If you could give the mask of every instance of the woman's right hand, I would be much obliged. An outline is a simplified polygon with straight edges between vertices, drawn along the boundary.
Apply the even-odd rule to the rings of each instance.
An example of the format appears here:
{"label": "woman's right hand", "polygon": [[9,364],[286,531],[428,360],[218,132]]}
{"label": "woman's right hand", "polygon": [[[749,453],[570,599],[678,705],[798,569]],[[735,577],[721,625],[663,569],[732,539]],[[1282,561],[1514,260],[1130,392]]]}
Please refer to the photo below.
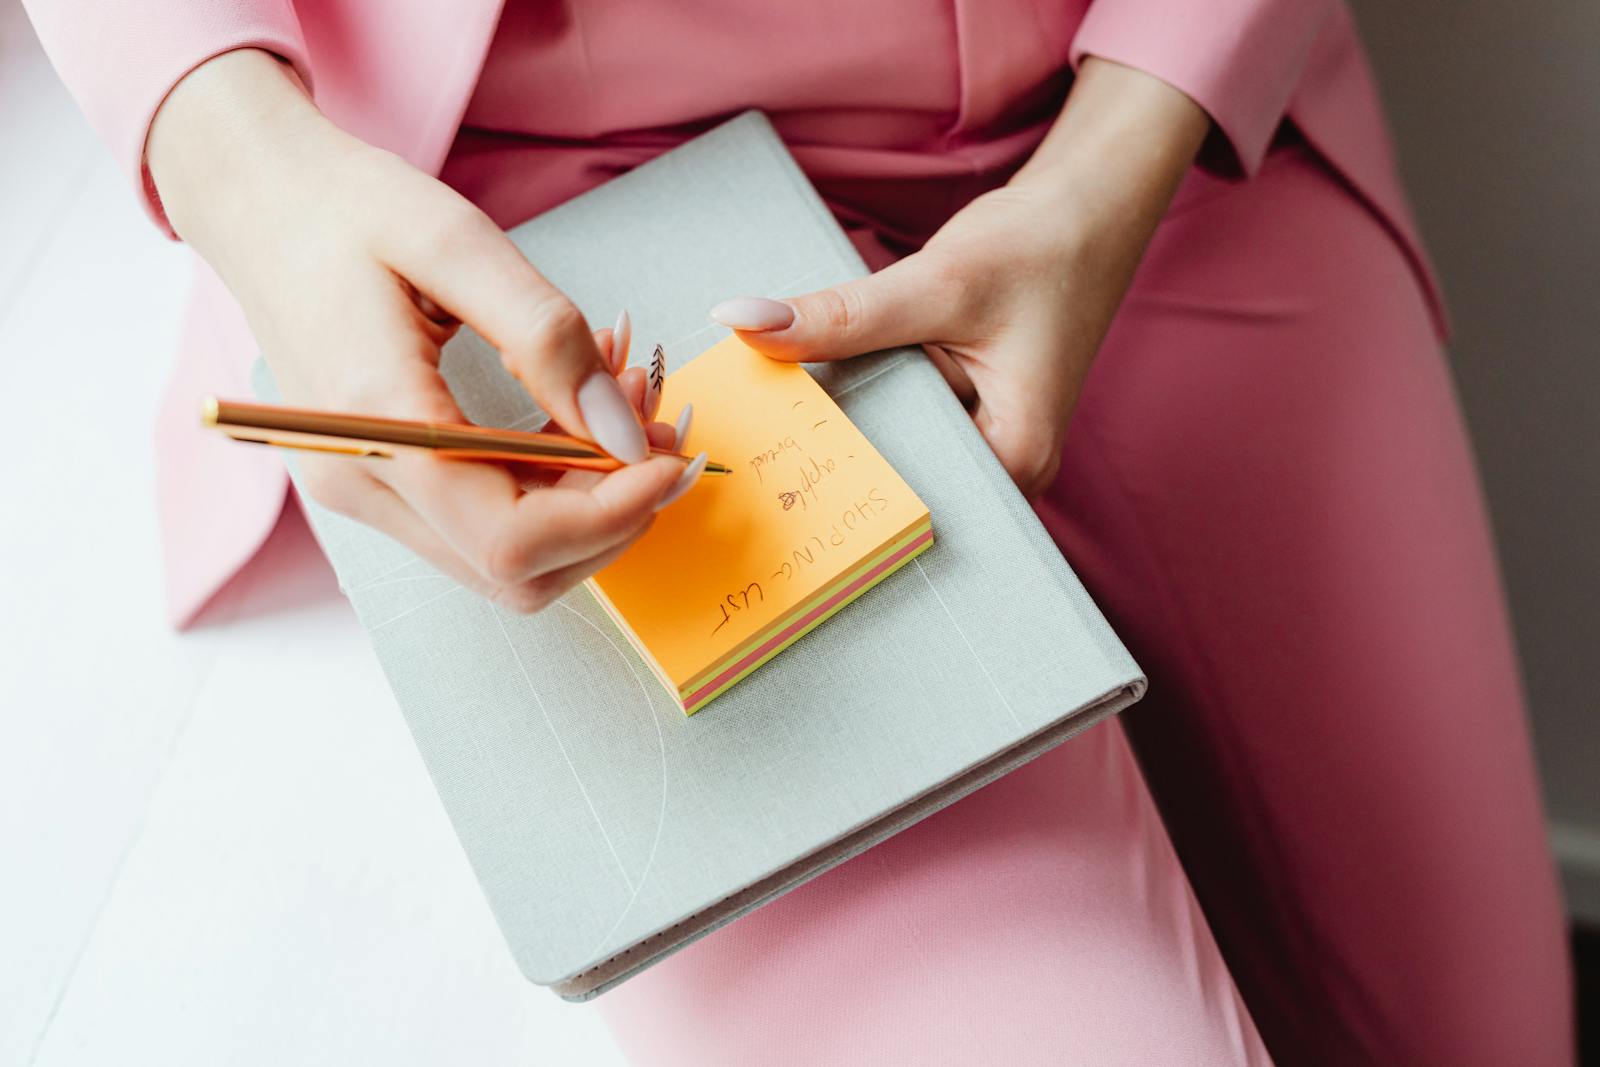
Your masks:
{"label": "woman's right hand", "polygon": [[[238,299],[286,402],[309,407],[439,421],[465,421],[438,372],[440,349],[464,321],[500,350],[505,366],[565,431],[592,440],[630,465],[603,477],[571,475],[531,489],[505,466],[410,455],[383,462],[307,455],[300,460],[304,486],[319,503],[380,529],[464,584],[517,611],[536,611],[614,558],[647,529],[655,511],[685,489],[682,462],[648,455],[641,410],[653,415],[656,402],[637,369],[618,381],[610,364],[624,364],[626,337],[617,338],[615,362],[610,330],[592,334],[575,306],[536,271],[487,216],[442,183],[339,129],[317,111],[290,68],[265,52],[247,49],[223,54],[195,69],[170,94],[155,117],[146,154],[149,171],[174,230],[208,260]],[[676,445],[671,427],[652,425],[648,439],[658,445]]]}

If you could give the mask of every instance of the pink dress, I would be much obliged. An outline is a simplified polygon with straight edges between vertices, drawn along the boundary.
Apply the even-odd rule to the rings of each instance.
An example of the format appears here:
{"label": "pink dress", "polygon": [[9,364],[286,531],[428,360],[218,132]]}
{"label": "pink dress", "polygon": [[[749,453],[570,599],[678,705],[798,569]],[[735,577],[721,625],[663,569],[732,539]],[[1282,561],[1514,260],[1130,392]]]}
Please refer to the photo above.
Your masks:
{"label": "pink dress", "polygon": [[[1193,96],[1216,120],[1218,143],[1177,195],[1091,375],[1041,517],[1152,679],[1143,704],[660,964],[600,1000],[629,1056],[643,1064],[1261,1064],[1565,1064],[1573,1058],[1561,912],[1543,836],[1517,677],[1477,482],[1439,347],[1440,309],[1392,171],[1374,94],[1345,8],[1322,0],[1103,0],[1042,6],[1023,0],[718,5],[520,2],[458,5],[169,1],[167,21],[74,0],[34,10],[46,43],[137,181],[144,124],[168,86],[192,64],[226,47],[259,44],[297,63],[338,122],[441,176],[508,224],[562,200],[748,106],[762,106],[873,261],[912,249],[967,199],[1003,180],[1037,143],[1085,53],[1144,68]],[[174,569],[177,614],[191,614],[281,501],[281,473],[215,453],[173,429],[168,494],[176,558],[210,565]],[[191,350],[249,350],[213,281],[204,279]],[[180,505],[203,491],[238,506],[199,530]],[[182,386],[221,388],[236,369],[190,361]],[[108,16],[142,49],[106,51]]]}

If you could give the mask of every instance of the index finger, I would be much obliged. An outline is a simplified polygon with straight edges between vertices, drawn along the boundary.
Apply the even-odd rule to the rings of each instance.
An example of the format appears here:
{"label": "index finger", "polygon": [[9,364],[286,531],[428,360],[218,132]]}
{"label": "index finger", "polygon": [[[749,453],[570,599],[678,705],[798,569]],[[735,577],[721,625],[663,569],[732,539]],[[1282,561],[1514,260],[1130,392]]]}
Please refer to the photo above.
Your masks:
{"label": "index finger", "polygon": [[639,462],[648,454],[643,430],[630,410],[580,311],[525,258],[485,214],[441,184],[427,193],[437,204],[428,224],[402,234],[389,234],[381,254],[392,269],[448,312],[475,329],[500,352],[505,365],[545,410],[572,433],[586,437],[626,463]]}

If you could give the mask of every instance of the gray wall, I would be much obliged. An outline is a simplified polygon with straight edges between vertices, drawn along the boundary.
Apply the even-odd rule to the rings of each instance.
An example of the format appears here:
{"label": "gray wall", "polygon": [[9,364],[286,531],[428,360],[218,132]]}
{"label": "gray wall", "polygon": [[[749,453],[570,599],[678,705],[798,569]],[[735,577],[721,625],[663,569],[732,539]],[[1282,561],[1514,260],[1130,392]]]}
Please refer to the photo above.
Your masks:
{"label": "gray wall", "polygon": [[1406,182],[1446,289],[1455,329],[1452,358],[1492,509],[1525,672],[1554,843],[1567,879],[1569,903],[1583,918],[1600,923],[1600,4],[1592,0],[1554,0],[1525,4],[1468,0],[1355,0],[1354,5],[1382,84]]}

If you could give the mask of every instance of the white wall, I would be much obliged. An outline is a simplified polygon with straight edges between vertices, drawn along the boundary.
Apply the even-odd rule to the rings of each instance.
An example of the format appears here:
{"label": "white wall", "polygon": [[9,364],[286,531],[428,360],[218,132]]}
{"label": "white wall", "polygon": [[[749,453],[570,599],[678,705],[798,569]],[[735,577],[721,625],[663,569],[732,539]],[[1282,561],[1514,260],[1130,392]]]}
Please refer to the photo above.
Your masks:
{"label": "white wall", "polygon": [[1564,869],[1571,908],[1586,919],[1600,924],[1600,5],[1591,0],[1547,0],[1526,4],[1468,0],[1353,0],[1385,93],[1404,175],[1426,240],[1441,272],[1454,323],[1453,365],[1485,478],[1521,651],[1554,843]]}

